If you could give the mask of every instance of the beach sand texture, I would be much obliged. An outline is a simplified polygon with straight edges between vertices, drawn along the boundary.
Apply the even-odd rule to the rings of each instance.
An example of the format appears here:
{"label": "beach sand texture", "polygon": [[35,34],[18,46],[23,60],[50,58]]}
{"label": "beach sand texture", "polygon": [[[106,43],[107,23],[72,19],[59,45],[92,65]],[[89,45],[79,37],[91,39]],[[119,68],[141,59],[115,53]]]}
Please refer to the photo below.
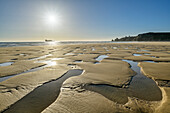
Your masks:
{"label": "beach sand texture", "polygon": [[71,113],[139,113],[147,112],[152,113],[168,113],[170,109],[170,42],[141,42],[139,43],[113,43],[91,44],[57,45],[14,47],[1,47],[0,50],[0,112],[9,113],[37,113],[41,112],[46,113],[54,113],[58,112]]}

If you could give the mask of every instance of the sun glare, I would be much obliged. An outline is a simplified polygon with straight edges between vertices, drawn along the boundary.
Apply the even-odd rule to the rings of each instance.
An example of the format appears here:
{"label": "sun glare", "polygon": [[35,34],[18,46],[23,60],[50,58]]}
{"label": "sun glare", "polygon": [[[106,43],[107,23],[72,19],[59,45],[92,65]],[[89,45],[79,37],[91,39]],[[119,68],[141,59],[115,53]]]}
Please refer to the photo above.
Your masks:
{"label": "sun glare", "polygon": [[51,14],[53,13],[49,14],[46,14],[45,17],[46,24],[50,25],[54,25],[61,24],[60,16],[56,14]]}
{"label": "sun glare", "polygon": [[56,23],[56,16],[54,15],[50,15],[46,18],[48,18],[48,22],[51,23]]}
{"label": "sun glare", "polygon": [[47,42],[49,46],[50,45],[57,45],[58,42],[57,41],[53,41],[51,42]]}

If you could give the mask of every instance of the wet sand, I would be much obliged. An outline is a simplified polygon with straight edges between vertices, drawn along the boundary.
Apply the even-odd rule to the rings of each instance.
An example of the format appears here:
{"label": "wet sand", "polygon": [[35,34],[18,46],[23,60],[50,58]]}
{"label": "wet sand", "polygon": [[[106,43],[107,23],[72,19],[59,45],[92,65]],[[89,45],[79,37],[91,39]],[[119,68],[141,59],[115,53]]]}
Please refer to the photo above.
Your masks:
{"label": "wet sand", "polygon": [[[169,112],[170,86],[170,69],[170,42],[148,42],[144,43],[120,43],[98,44],[86,44],[66,45],[23,47],[10,47],[0,48],[0,53],[1,57],[0,62],[0,112],[25,113],[34,112],[36,113],[41,112],[45,113],[66,112],[71,112],[78,113],[83,112],[94,113],[107,112],[111,113],[122,112],[132,113],[147,112],[154,113]],[[70,78],[68,78],[64,74],[72,70],[83,70],[85,73],[81,73],[77,76],[69,74]],[[68,79],[62,79],[62,83],[58,80],[63,77]],[[47,84],[52,84],[51,86]]]}

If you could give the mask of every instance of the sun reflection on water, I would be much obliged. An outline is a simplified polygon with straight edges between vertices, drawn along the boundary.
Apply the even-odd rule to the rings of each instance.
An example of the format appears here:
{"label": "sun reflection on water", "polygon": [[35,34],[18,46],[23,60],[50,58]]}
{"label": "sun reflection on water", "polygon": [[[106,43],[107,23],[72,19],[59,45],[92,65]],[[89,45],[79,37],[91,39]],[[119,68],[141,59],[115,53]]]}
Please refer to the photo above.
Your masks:
{"label": "sun reflection on water", "polygon": [[49,66],[53,66],[57,64],[55,61],[49,61],[47,65]]}
{"label": "sun reflection on water", "polygon": [[51,41],[49,42],[45,42],[49,45],[58,45],[59,43],[59,41]]}
{"label": "sun reflection on water", "polygon": [[49,60],[47,61],[38,61],[35,63],[43,63],[48,64],[44,67],[54,66],[58,64],[54,61]]}

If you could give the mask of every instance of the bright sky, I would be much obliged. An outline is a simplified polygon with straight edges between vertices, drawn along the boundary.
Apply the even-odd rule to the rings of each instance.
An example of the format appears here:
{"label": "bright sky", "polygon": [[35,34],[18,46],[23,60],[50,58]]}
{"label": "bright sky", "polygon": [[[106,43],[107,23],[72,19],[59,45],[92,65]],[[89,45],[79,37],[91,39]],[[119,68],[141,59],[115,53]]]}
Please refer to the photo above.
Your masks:
{"label": "bright sky", "polygon": [[113,38],[120,37],[128,35],[137,35],[138,33],[160,31],[170,31],[170,0],[0,0],[0,41],[35,41],[47,39],[62,40],[110,40]]}

